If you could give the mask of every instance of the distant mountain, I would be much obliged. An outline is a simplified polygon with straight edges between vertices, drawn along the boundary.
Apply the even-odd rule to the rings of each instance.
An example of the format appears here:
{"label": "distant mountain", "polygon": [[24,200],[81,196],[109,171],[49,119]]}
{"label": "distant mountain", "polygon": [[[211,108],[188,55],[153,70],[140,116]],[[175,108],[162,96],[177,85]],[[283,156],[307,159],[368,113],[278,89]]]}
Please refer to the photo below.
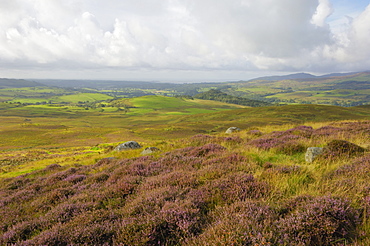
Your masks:
{"label": "distant mountain", "polygon": [[21,79],[14,79],[0,78],[0,89],[9,88],[14,88],[31,87],[35,87],[44,86],[46,85],[37,82]]}
{"label": "distant mountain", "polygon": [[49,86],[76,88],[87,88],[102,89],[123,88],[127,88],[150,89],[164,89],[170,87],[176,87],[181,86],[177,84],[163,83],[144,81],[127,81],[105,80],[73,80],[43,79],[39,79],[35,80]]}
{"label": "distant mountain", "polygon": [[271,76],[259,77],[248,81],[254,81],[258,80],[271,81],[290,80],[305,80],[316,79],[334,77],[338,77],[354,75],[362,73],[369,73],[369,71],[365,72],[360,72],[340,73],[334,73],[318,76],[313,75],[308,73],[298,73],[285,75],[277,76]]}
{"label": "distant mountain", "polygon": [[285,75],[279,76],[269,76],[261,77],[253,79],[251,80],[261,80],[274,81],[283,80],[300,79],[312,79],[317,77],[317,76],[307,73],[296,73],[294,74]]}
{"label": "distant mountain", "polygon": [[321,78],[332,77],[336,77],[345,76],[354,75],[359,73],[361,72],[353,72],[349,73],[333,73],[320,76],[317,76]]}

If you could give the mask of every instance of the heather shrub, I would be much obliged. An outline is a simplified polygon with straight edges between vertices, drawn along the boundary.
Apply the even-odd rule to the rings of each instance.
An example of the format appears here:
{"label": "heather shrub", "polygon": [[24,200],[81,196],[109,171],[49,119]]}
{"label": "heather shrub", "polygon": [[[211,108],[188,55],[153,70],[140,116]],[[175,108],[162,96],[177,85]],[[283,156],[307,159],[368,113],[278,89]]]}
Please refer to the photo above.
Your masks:
{"label": "heather shrub", "polygon": [[210,183],[210,189],[214,194],[215,197],[220,197],[224,202],[228,203],[232,203],[238,201],[244,201],[247,199],[256,199],[264,197],[268,194],[269,190],[269,186],[267,183],[256,180],[253,175],[249,174],[241,173],[233,173],[222,178],[215,180]]}
{"label": "heather shrub", "polygon": [[76,184],[86,179],[87,176],[86,175],[78,174],[75,174],[71,175],[65,178],[63,181],[65,181],[69,182],[73,184]]}
{"label": "heather shrub", "polygon": [[39,222],[35,220],[29,220],[31,221],[26,221],[19,223],[15,225],[6,232],[5,233],[1,235],[0,242],[3,245],[8,245],[27,240],[33,236],[38,233],[41,228],[41,226]]}
{"label": "heather shrub", "polygon": [[[162,158],[157,161],[156,160],[152,160],[151,156],[146,156],[136,160],[134,162],[127,166],[125,173],[125,174],[130,175],[137,175],[145,177],[156,175],[160,174],[161,172],[166,171],[168,170],[169,162],[168,164],[166,159],[172,158],[168,154],[167,156]],[[179,162],[183,158],[180,156],[176,156],[176,161]]]}
{"label": "heather shrub", "polygon": [[45,182],[51,184],[53,184],[62,180],[63,180],[69,176],[69,175],[76,174],[77,171],[79,171],[75,168],[70,168],[66,170],[65,171],[57,172],[49,176]]}
{"label": "heather shrub", "polygon": [[189,148],[188,151],[183,151],[185,152],[184,155],[189,156],[199,157],[203,157],[207,156],[211,154],[218,153],[222,152],[226,150],[226,148],[220,145],[211,143],[200,147],[194,148]]}
{"label": "heather shrub", "polygon": [[60,169],[62,166],[58,164],[54,163],[56,164],[51,164],[44,168],[44,171],[52,171]]}
{"label": "heather shrub", "polygon": [[146,180],[146,181],[142,183],[140,188],[143,189],[148,190],[160,187],[169,186],[170,186],[182,189],[189,188],[194,188],[198,186],[199,182],[196,175],[195,175],[191,172],[179,171],[175,171],[173,172],[168,173],[158,176],[151,177],[147,179]]}
{"label": "heather shrub", "polygon": [[46,212],[45,219],[48,220],[50,224],[51,223],[55,224],[56,223],[64,223],[68,222],[74,218],[74,217],[84,213],[92,210],[96,207],[94,203],[78,203],[72,204],[67,202],[59,205],[55,207],[47,213]]}
{"label": "heather shrub", "polygon": [[315,130],[314,131],[312,135],[313,138],[323,137],[334,136],[338,136],[339,134],[340,133],[344,131],[340,128],[331,126],[325,126],[320,128],[319,128]]}
{"label": "heather shrub", "polygon": [[356,234],[356,230],[360,222],[359,219],[359,211],[353,208],[348,201],[339,198],[329,197],[321,197],[310,199],[310,200],[306,197],[288,214],[278,221],[276,222],[277,232],[279,232],[279,239],[278,243],[282,245],[340,245],[351,240]]}
{"label": "heather shrub", "polygon": [[94,211],[96,212],[85,213],[76,217],[68,223],[61,224],[57,224],[50,229],[42,232],[27,242],[28,245],[112,245],[117,228],[120,221],[119,217],[113,213],[100,211]]}
{"label": "heather shrub", "polygon": [[[229,172],[238,168],[243,168],[244,171],[250,171],[251,167],[250,160],[246,157],[239,154],[233,153],[232,154],[224,155],[219,155],[213,158],[209,158],[205,160],[202,161],[201,166],[197,167],[200,169],[200,173],[207,172],[207,171],[211,172],[212,168],[215,171],[219,170],[221,175]],[[209,168],[205,170],[208,166]]]}
{"label": "heather shrub", "polygon": [[76,194],[76,190],[71,187],[67,187],[69,188],[57,188],[46,193],[40,197],[36,199],[33,199],[33,200],[30,205],[31,206],[37,211],[42,212],[46,212],[48,211],[55,206],[66,201],[71,197]]}
{"label": "heather shrub", "polygon": [[125,210],[129,216],[137,216],[145,214],[153,214],[158,212],[162,208],[166,201],[174,201],[179,195],[179,190],[173,188],[173,187],[166,186],[162,187],[148,191],[145,189],[139,190],[137,196],[132,198],[128,200],[125,206]]}
{"label": "heather shrub", "polygon": [[224,144],[231,147],[237,145],[238,145],[244,142],[244,140],[238,136],[230,136],[232,137],[227,137],[223,138],[223,140]]}
{"label": "heather shrub", "polygon": [[290,153],[302,152],[303,146],[296,141],[303,139],[301,138],[303,137],[291,134],[286,135],[284,134],[278,133],[279,136],[264,138],[259,138],[248,142],[248,145],[251,145],[264,150],[269,150],[273,148],[275,148],[279,151]]}
{"label": "heather shrub", "polygon": [[19,177],[7,184],[6,188],[10,190],[14,190],[22,188],[29,183],[30,183],[30,179],[22,177]]}
{"label": "heather shrub", "polygon": [[104,173],[98,173],[96,174],[91,177],[92,181],[98,183],[102,183],[109,179],[110,176],[108,174]]}
{"label": "heather shrub", "polygon": [[365,149],[357,145],[344,140],[331,140],[324,148],[324,153],[321,158],[327,158],[331,159],[333,158],[348,157],[352,157],[356,155],[363,154],[365,151]]}
{"label": "heather shrub", "polygon": [[225,208],[218,209],[211,214],[211,224],[206,228],[204,232],[197,237],[190,239],[185,245],[201,245],[205,246],[218,245],[271,245],[273,234],[273,229],[272,227],[273,223],[277,218],[277,216],[273,209],[265,205],[248,201],[243,202],[236,202]]}
{"label": "heather shrub", "polygon": [[199,214],[199,209],[195,208],[193,204],[188,202],[174,201],[169,201],[164,204],[156,219],[156,222],[153,226],[151,231],[148,236],[148,245],[176,245],[181,242],[184,238],[194,236],[200,229],[199,223],[200,219]]}
{"label": "heather shrub", "polygon": [[339,175],[349,175],[352,177],[354,176],[359,177],[363,176],[367,178],[370,172],[370,154],[369,154],[362,157],[355,159],[352,163],[344,165],[335,170],[327,176],[331,177]]}
{"label": "heather shrub", "polygon": [[261,136],[264,134],[259,130],[251,130],[247,132],[248,135],[257,136]]}

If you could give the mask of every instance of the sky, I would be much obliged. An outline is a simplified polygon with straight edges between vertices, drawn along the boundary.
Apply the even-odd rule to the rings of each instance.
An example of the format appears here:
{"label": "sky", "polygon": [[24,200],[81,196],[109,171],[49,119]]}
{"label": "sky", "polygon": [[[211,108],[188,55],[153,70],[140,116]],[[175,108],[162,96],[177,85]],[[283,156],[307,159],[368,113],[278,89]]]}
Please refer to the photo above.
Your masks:
{"label": "sky", "polygon": [[318,75],[328,73],[361,71],[370,70],[370,0],[189,0],[10,0],[0,0],[0,77],[5,78],[141,80],[152,81],[179,82],[226,81],[249,79],[261,76],[306,72]]}

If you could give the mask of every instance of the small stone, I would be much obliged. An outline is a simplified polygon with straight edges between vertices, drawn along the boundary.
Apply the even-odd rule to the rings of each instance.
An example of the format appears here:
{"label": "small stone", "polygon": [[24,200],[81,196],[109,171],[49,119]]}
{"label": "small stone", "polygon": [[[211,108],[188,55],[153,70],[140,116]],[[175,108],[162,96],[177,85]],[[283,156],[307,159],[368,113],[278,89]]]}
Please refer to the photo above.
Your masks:
{"label": "small stone", "polygon": [[141,148],[140,144],[139,144],[135,141],[130,141],[123,143],[117,146],[114,150],[119,151],[127,150],[132,149],[137,149]]}
{"label": "small stone", "polygon": [[240,128],[236,127],[231,127],[227,129],[225,133],[230,134],[234,132],[237,132],[241,130]]}
{"label": "small stone", "polygon": [[323,152],[323,148],[321,147],[308,147],[305,156],[305,161],[308,163],[312,163],[317,157],[318,156],[322,154]]}

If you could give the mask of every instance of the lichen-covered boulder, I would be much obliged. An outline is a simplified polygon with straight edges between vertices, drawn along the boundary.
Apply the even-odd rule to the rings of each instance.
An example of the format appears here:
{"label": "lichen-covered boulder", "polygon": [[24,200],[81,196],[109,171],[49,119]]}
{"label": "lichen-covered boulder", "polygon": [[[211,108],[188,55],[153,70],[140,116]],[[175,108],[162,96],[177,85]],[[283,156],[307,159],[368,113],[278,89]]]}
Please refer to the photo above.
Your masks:
{"label": "lichen-covered boulder", "polygon": [[231,127],[227,129],[225,133],[230,134],[234,132],[237,132],[241,130],[240,128],[236,127]]}
{"label": "lichen-covered boulder", "polygon": [[142,146],[135,141],[129,141],[124,143],[123,143],[117,146],[114,150],[119,151],[127,150],[132,149],[138,149],[142,147]]}
{"label": "lichen-covered boulder", "polygon": [[318,156],[322,154],[324,150],[323,149],[322,147],[308,147],[305,156],[305,161],[308,163],[312,163]]}
{"label": "lichen-covered boulder", "polygon": [[141,153],[141,155],[145,155],[152,154],[152,153],[160,151],[161,150],[155,147],[148,147],[144,149]]}

